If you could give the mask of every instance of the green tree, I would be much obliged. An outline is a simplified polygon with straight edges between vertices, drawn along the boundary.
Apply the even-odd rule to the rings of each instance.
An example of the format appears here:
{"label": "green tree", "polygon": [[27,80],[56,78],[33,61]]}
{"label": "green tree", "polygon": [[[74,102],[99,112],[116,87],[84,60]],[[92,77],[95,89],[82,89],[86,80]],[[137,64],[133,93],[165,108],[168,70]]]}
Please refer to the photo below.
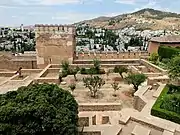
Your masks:
{"label": "green tree", "polygon": [[70,65],[68,61],[62,61],[61,66],[62,64],[62,70],[67,71],[71,70],[70,69]]}
{"label": "green tree", "polygon": [[21,87],[16,91],[12,91],[2,95],[0,95],[0,134],[7,135],[64,135],[77,135],[78,133],[77,125],[78,119],[78,104],[74,98],[69,92],[64,90],[60,88],[56,85],[50,84],[36,84],[26,87]]}
{"label": "green tree", "polygon": [[153,64],[157,64],[157,62],[159,57],[157,53],[153,53],[150,55],[149,62],[150,60]]}
{"label": "green tree", "polygon": [[83,78],[84,86],[90,90],[91,94],[92,97],[95,98],[97,93],[101,87],[105,84],[105,81],[101,78],[98,76],[95,76],[91,77]]}
{"label": "green tree", "polygon": [[91,69],[87,69],[86,71],[91,77],[95,74],[97,74],[97,70],[94,69],[96,68],[89,68]]}
{"label": "green tree", "polygon": [[125,78],[127,80],[128,84],[132,84],[134,86],[134,90],[137,91],[140,85],[144,82],[145,82],[145,81],[147,77],[143,74],[130,74],[129,76]]}
{"label": "green tree", "polygon": [[73,69],[70,69],[70,74],[74,75],[75,82],[76,80],[77,82],[77,77],[76,76],[80,69],[77,65],[77,67]]}
{"label": "green tree", "polygon": [[122,79],[124,78],[123,75],[123,73],[127,73],[128,71],[128,69],[126,67],[122,66],[115,66],[114,71],[115,73],[119,73]]}
{"label": "green tree", "polygon": [[93,61],[94,69],[98,71],[100,70],[100,61],[98,59],[94,59]]}
{"label": "green tree", "polygon": [[171,78],[175,80],[180,80],[180,55],[176,56],[172,59],[171,60],[168,66],[169,70],[169,74],[170,78]]}

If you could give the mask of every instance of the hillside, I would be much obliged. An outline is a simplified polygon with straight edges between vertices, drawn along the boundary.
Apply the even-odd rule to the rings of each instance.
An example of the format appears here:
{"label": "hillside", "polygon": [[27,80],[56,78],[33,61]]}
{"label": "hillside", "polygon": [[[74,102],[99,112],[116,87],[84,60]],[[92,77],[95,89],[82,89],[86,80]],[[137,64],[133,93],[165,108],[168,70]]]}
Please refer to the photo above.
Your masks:
{"label": "hillside", "polygon": [[172,30],[177,29],[175,30],[180,30],[180,14],[162,11],[161,11],[148,8],[133,12],[135,13],[124,14],[112,17],[101,17],[90,20],[83,21],[76,24],[86,23],[93,27],[102,27],[110,29],[121,29],[121,28],[134,26],[137,30],[157,30],[161,29]]}

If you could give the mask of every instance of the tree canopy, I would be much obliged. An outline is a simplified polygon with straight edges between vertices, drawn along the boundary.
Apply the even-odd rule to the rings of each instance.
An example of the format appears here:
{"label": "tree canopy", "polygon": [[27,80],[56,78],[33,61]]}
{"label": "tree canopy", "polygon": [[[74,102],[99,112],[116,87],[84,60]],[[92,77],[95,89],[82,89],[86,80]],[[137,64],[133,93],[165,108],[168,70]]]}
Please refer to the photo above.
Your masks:
{"label": "tree canopy", "polygon": [[179,80],[180,78],[180,54],[179,56],[175,56],[170,62],[168,66],[169,66],[169,75],[172,79]]}
{"label": "tree canopy", "polygon": [[78,108],[78,104],[70,93],[60,88],[56,85],[50,84],[36,84],[26,87],[21,87],[16,91],[9,92],[0,96],[0,134],[7,135],[77,135]]}
{"label": "tree canopy", "polygon": [[133,85],[134,86],[134,90],[137,91],[140,85],[144,82],[145,82],[145,81],[147,77],[143,74],[131,74],[127,77],[126,78],[126,79],[128,83]]}

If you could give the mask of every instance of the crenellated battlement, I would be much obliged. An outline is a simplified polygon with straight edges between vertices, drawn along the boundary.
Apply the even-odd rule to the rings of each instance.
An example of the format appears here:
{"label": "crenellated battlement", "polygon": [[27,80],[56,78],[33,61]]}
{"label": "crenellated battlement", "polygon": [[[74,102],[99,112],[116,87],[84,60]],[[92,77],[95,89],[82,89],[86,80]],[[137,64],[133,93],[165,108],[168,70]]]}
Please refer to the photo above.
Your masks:
{"label": "crenellated battlement", "polygon": [[62,25],[54,24],[56,25],[49,24],[51,25],[45,24],[46,25],[42,24],[36,24],[35,26],[36,34],[38,34],[38,35],[42,33],[57,33],[66,34],[70,34],[74,35],[75,33],[75,26],[71,25]]}
{"label": "crenellated battlement", "polygon": [[57,64],[64,60],[68,60],[73,58],[75,45],[75,27],[71,25],[49,25],[37,24],[36,26],[35,24],[36,40],[36,44],[37,60],[37,64],[39,68],[41,68],[46,66],[49,64]]}

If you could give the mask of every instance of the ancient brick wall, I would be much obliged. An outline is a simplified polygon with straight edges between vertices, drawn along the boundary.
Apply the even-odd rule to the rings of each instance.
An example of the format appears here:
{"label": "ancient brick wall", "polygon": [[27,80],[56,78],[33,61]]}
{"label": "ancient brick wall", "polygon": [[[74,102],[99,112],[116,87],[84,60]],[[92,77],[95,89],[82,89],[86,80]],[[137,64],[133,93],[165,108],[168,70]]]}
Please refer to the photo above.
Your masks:
{"label": "ancient brick wall", "polygon": [[107,53],[80,53],[75,55],[74,60],[82,60],[97,59],[108,59],[106,60],[111,59],[138,59],[144,56],[148,56],[150,54],[146,52],[129,52],[131,53],[125,52],[121,52],[119,53],[115,52],[111,53],[113,52],[109,52]]}
{"label": "ancient brick wall", "polygon": [[19,69],[19,67],[22,67],[24,69],[36,69],[37,67],[37,61],[33,59],[32,60],[28,59],[30,60],[22,59],[20,59],[12,58],[4,56],[1,56],[0,59],[0,69],[15,70]]}
{"label": "ancient brick wall", "polygon": [[43,68],[49,64],[60,64],[62,60],[69,60],[73,59],[73,57],[75,46],[75,28],[72,26],[53,25],[36,25],[36,44],[37,60],[37,64],[39,68]]}

